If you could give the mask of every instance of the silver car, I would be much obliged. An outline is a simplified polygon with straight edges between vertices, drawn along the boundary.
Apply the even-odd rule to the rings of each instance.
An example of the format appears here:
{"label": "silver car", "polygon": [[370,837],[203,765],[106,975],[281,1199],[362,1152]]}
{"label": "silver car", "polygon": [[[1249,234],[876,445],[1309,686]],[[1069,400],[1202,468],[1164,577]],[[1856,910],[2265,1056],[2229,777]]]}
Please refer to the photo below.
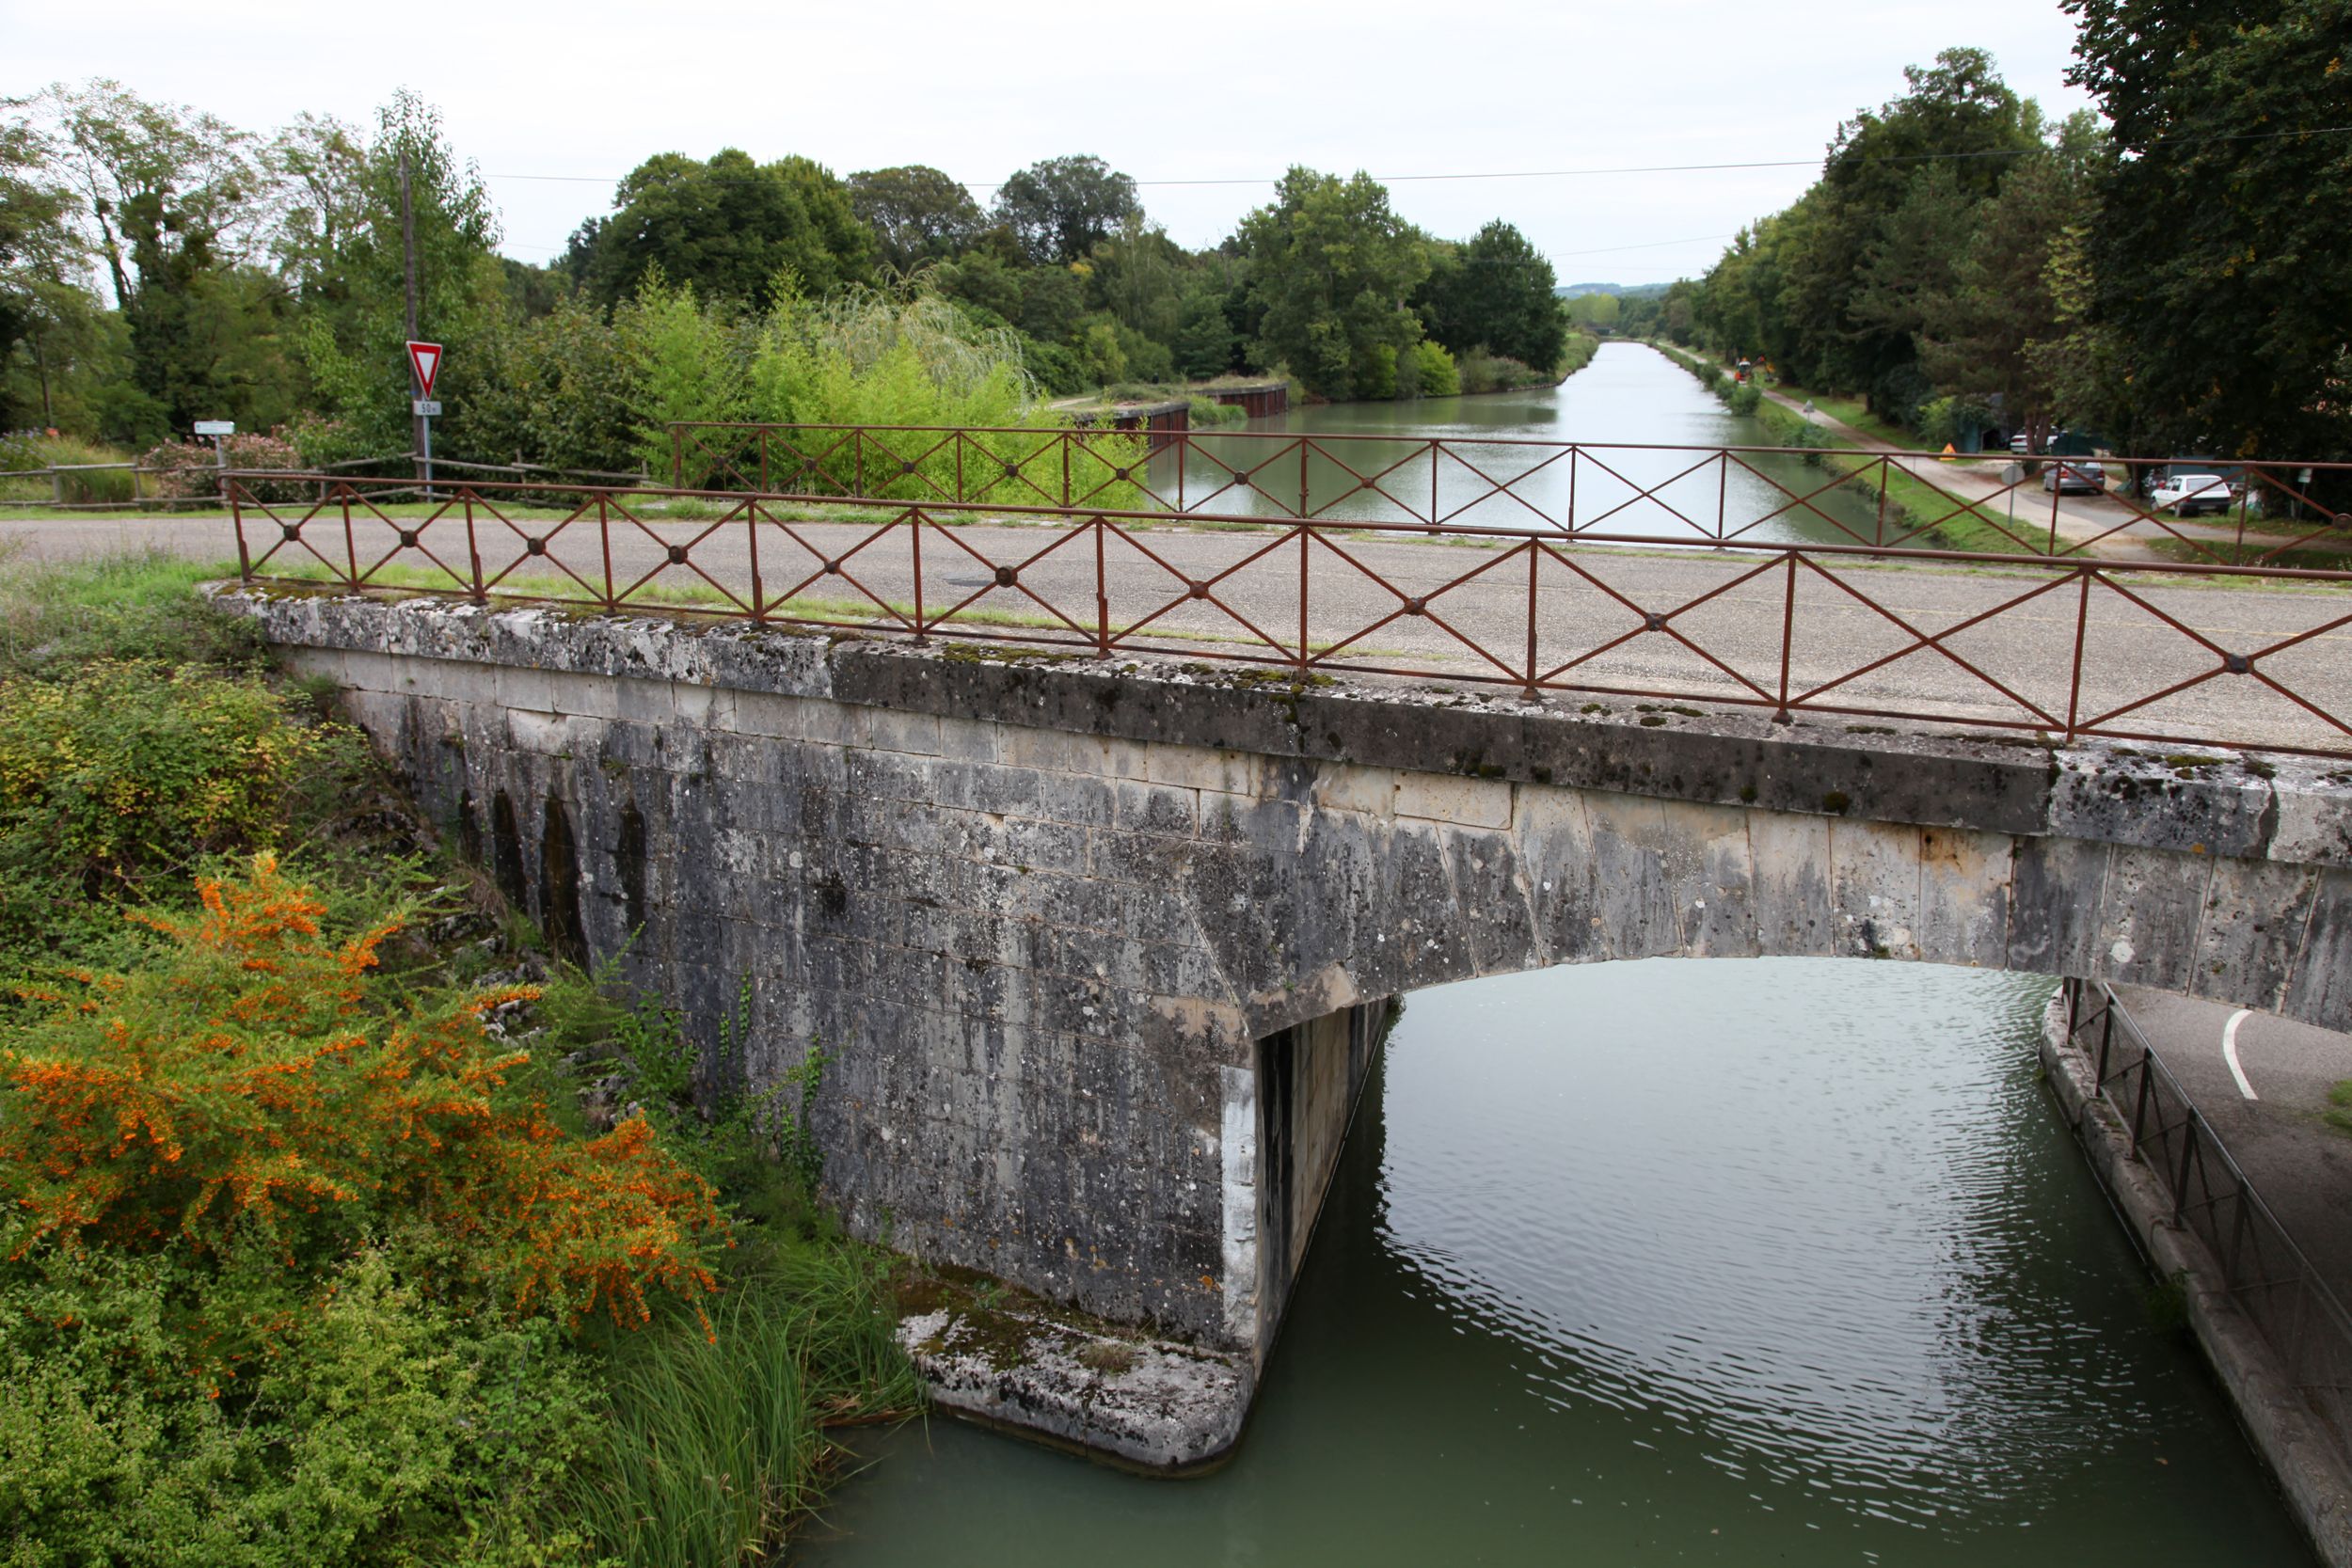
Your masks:
{"label": "silver car", "polygon": [[2083,459],[2062,459],[2052,463],[2042,474],[2042,489],[2052,493],[2080,493],[2104,494],[2106,489],[2105,469],[2099,462]]}

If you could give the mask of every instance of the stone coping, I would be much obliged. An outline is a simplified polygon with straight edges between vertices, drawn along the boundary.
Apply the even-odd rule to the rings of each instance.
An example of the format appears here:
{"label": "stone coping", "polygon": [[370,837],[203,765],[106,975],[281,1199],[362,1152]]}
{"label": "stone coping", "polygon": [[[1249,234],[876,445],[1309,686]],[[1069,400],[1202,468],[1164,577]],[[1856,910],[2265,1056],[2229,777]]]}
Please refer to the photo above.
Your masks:
{"label": "stone coping", "polygon": [[2168,749],[2091,741],[2068,748],[2022,735],[1834,722],[1810,715],[1781,724],[1760,712],[1553,692],[1537,701],[1422,684],[1293,675],[1269,667],[1189,662],[1174,657],[1093,658],[987,644],[825,635],[693,616],[497,607],[400,593],[262,589],[229,583],[212,589],[221,608],[255,617],[270,642],[806,698],[919,714],[977,719],[1092,736],[1798,813],[2092,842],[2313,866],[2352,867],[2352,761],[2201,746]]}

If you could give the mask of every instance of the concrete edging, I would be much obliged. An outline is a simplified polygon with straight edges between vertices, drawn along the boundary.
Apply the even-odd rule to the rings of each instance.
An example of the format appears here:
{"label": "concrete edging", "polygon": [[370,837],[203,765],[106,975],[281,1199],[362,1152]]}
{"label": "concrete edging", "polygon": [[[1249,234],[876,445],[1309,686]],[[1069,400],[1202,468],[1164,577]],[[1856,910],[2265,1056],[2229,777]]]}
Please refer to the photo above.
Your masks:
{"label": "concrete edging", "polygon": [[2153,1174],[2131,1152],[2127,1131],[2096,1089],[2091,1063],[2066,1039],[2062,990],[2045,1014],[2039,1053],[2046,1083],[2096,1176],[2156,1272],[2184,1287],[2188,1320],[2251,1442],[2275,1474],[2292,1512],[2324,1561],[2335,1568],[2352,1568],[2352,1459],[2348,1459],[2298,1393],[2261,1330],[2238,1309],[2222,1285],[2222,1271],[2203,1242],[2170,1219],[2171,1203]]}

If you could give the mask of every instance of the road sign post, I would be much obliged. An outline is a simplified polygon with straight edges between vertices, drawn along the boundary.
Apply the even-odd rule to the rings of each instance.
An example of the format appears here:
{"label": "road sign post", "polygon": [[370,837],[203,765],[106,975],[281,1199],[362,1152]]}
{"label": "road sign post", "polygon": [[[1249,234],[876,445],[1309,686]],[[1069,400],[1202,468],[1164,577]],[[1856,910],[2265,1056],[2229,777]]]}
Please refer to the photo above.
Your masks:
{"label": "road sign post", "polygon": [[[235,433],[235,422],[228,420],[198,420],[193,425],[194,433],[200,437],[210,437],[215,441],[215,451],[216,483],[224,504],[228,501],[225,447],[226,438]],[[134,474],[134,494],[136,495],[135,469]]]}
{"label": "road sign post", "polygon": [[420,443],[421,473],[427,498],[433,495],[431,420],[441,413],[441,404],[431,396],[444,356],[443,345],[409,340],[406,345],[415,389],[412,399],[412,414],[416,422]]}

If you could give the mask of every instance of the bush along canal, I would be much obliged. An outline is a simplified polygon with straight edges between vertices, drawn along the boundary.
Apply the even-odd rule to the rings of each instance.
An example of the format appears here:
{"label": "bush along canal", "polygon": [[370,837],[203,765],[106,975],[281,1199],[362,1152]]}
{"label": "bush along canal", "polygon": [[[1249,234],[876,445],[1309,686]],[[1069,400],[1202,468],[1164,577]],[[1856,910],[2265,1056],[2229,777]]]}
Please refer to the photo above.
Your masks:
{"label": "bush along canal", "polygon": [[1136,1477],[945,1419],[898,1429],[868,1447],[883,1462],[849,1483],[803,1541],[795,1560],[833,1568],[926,1560],[993,1564],[1799,1562],[2072,1564],[2148,1558],[2178,1564],[2306,1564],[2312,1557],[2162,1291],[2153,1286],[2035,1077],[2035,1045],[2050,984],[2026,977],[1826,959],[1657,960],[1486,979],[1412,995],[1361,1104],[1248,1433],[1223,1469],[1179,1482]]}

